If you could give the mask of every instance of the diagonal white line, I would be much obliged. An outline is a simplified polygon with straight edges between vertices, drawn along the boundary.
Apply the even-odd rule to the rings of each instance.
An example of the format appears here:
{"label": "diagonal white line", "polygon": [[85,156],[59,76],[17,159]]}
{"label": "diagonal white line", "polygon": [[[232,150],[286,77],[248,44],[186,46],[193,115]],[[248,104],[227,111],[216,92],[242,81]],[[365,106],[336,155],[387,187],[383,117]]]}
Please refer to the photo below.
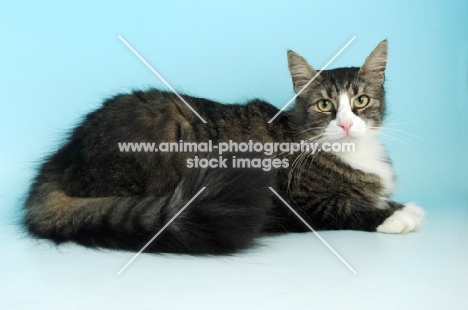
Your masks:
{"label": "diagonal white line", "polygon": [[339,255],[322,237],[304,220],[287,202],[271,187],[268,188],[287,206],[304,224],[321,240],[319,241],[321,241],[346,265],[354,274],[357,274],[357,272]]}
{"label": "diagonal white line", "polygon": [[132,46],[125,41],[119,34],[118,37],[136,56],[154,73],[180,100],[187,105],[187,107],[191,109],[194,114],[198,116],[198,118],[203,121],[201,122],[207,123],[196,111],[196,110],[191,107],[183,97],[179,95],[163,77],[155,70],[144,60],[142,56],[138,55],[140,54],[134,50]]}
{"label": "diagonal white line", "polygon": [[120,275],[137,257],[155,240],[172,222],[189,206],[191,202],[196,199],[196,198],[202,191],[206,189],[206,187],[202,187],[202,189],[191,199],[187,203],[182,209],[177,212],[174,217],[172,217],[170,221],[162,227],[154,237],[136,254],[133,257],[116,275]]}
{"label": "diagonal white line", "polygon": [[320,74],[323,71],[345,50],[351,43],[356,37],[355,35],[332,57],[323,67],[309,82],[305,84],[305,86],[298,91],[295,96],[292,97],[283,107],[280,111],[278,111],[276,115],[271,118],[268,122],[269,123],[270,123],[281,113],[302,93],[304,89],[310,85]]}

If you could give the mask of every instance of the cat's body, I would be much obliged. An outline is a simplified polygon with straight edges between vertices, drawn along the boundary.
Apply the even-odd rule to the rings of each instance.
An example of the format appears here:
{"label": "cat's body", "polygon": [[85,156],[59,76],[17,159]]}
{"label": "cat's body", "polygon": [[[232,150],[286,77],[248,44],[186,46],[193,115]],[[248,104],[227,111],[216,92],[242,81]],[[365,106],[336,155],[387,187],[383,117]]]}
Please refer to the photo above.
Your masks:
{"label": "cat's body", "polygon": [[[44,163],[31,189],[25,205],[27,227],[34,236],[52,239],[57,242],[74,241],[84,245],[137,251],[204,187],[206,187],[146,250],[154,252],[165,252],[219,254],[229,253],[246,248],[258,237],[267,232],[302,231],[307,229],[267,187],[272,187],[293,206],[316,229],[350,229],[399,233],[417,229],[424,215],[421,209],[413,205],[404,206],[389,200],[395,188],[393,170],[378,137],[378,129],[382,123],[385,111],[384,74],[387,45],[382,41],[362,68],[349,68],[324,71],[307,89],[301,90],[316,73],[303,58],[292,52],[288,53],[290,70],[298,97],[294,108],[279,115],[273,122],[268,122],[279,110],[273,106],[258,99],[243,105],[224,105],[204,99],[184,96],[186,102],[204,118],[205,124],[174,94],[153,90],[117,96],[106,101],[100,109],[91,113],[72,133],[67,143]],[[232,153],[224,155],[230,160],[227,168],[187,168],[187,159],[197,155],[211,158],[217,154],[173,152],[120,152],[118,144],[124,142],[146,142],[163,143],[184,141],[205,142],[211,140],[214,144],[222,142],[298,142],[302,140],[325,142],[354,142],[356,147],[355,152],[300,153],[276,152],[272,157],[287,160],[291,165],[267,171],[257,168],[232,168],[231,156],[254,158],[260,154]]]}

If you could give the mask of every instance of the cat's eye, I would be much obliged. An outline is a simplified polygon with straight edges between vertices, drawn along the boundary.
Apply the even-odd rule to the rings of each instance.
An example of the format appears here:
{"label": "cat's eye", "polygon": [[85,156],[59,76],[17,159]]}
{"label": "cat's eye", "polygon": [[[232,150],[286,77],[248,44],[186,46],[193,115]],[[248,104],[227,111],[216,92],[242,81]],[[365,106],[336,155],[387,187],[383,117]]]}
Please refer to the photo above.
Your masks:
{"label": "cat's eye", "polygon": [[321,99],[317,104],[317,107],[320,111],[325,112],[331,112],[334,108],[334,107],[331,101],[325,99]]}
{"label": "cat's eye", "polygon": [[363,108],[367,106],[369,102],[370,101],[368,96],[363,95],[358,97],[354,100],[354,106],[357,108]]}

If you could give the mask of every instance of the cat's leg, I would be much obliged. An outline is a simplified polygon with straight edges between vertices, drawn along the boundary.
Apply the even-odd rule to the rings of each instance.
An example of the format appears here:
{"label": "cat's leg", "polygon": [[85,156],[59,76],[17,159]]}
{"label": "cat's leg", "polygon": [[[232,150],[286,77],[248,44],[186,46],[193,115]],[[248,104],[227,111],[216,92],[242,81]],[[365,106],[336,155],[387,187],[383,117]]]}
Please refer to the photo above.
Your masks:
{"label": "cat's leg", "polygon": [[350,212],[346,212],[340,216],[336,217],[335,223],[328,221],[333,226],[335,226],[339,229],[347,229],[371,231],[375,231],[383,233],[400,234],[416,231],[420,228],[425,216],[424,210],[413,203],[400,204],[383,198],[378,206],[368,206],[363,203],[354,205]]}
{"label": "cat's leg", "polygon": [[420,207],[413,203],[407,203],[400,209],[395,211],[392,215],[385,219],[383,223],[379,225],[376,229],[377,232],[386,233],[394,233],[392,234],[406,233],[417,230],[419,229],[423,220],[424,220],[425,214],[424,210]]}
{"label": "cat's leg", "polygon": [[[280,170],[278,174],[278,183],[280,194],[298,213],[312,227],[317,230],[352,230],[375,231],[385,233],[405,233],[416,230],[421,226],[425,212],[413,203],[401,204],[390,200],[383,192],[383,187],[379,176],[361,171],[344,164],[333,157],[322,155],[309,165],[309,169],[303,169],[292,175],[286,171]],[[307,227],[281,202],[275,200],[275,210],[278,215],[278,230],[293,231],[308,231]]]}
{"label": "cat's leg", "polygon": [[[400,204],[389,200],[385,198],[381,198],[377,204],[364,200],[360,201],[348,198],[337,199],[337,197],[327,199],[323,199],[319,201],[313,201],[309,199],[296,199],[296,211],[316,230],[352,230],[375,231],[383,233],[393,233],[397,234],[415,231],[419,229],[424,219],[425,213],[423,209],[412,203]],[[282,226],[288,231],[308,231],[303,223],[295,218],[294,214],[290,213],[287,220],[282,220]],[[283,215],[285,219],[284,213],[288,210],[284,210]]]}

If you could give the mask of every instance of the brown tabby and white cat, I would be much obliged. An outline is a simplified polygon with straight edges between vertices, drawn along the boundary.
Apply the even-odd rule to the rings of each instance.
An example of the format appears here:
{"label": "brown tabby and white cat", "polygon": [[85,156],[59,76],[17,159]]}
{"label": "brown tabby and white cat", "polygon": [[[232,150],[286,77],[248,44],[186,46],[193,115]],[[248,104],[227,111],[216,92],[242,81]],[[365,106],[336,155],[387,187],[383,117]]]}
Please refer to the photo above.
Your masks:
{"label": "brown tabby and white cat", "polygon": [[[389,199],[395,188],[395,178],[391,164],[378,137],[386,110],[384,83],[387,58],[387,42],[383,41],[374,50],[361,68],[354,67],[325,70],[299,94],[293,108],[281,114],[272,122],[268,122],[279,110],[275,107],[258,99],[247,103],[225,105],[205,99],[182,96],[207,122],[203,123],[175,94],[153,89],[118,95],[105,101],[101,107],[88,115],[73,131],[65,144],[42,163],[25,203],[25,225],[33,236],[50,239],[58,243],[73,241],[86,246],[112,248],[138,251],[203,187],[207,187],[157,238],[145,251],[202,254],[225,254],[248,248],[259,237],[269,232],[307,231],[307,227],[267,188],[272,187],[283,197],[316,229],[347,229],[396,233],[405,233],[418,229],[424,217],[424,210],[413,204],[400,204]],[[122,142],[177,142],[181,140],[195,142],[256,141],[261,143],[311,141],[320,142],[355,142],[355,152],[286,153],[276,152],[275,158],[287,159],[291,167],[271,170],[228,168],[187,168],[186,160],[195,154],[162,152],[121,152],[117,145]],[[295,91],[299,92],[317,73],[301,56],[290,50],[287,59]],[[198,157],[210,157],[214,154],[198,153]],[[259,154],[232,154],[253,157]]]}

